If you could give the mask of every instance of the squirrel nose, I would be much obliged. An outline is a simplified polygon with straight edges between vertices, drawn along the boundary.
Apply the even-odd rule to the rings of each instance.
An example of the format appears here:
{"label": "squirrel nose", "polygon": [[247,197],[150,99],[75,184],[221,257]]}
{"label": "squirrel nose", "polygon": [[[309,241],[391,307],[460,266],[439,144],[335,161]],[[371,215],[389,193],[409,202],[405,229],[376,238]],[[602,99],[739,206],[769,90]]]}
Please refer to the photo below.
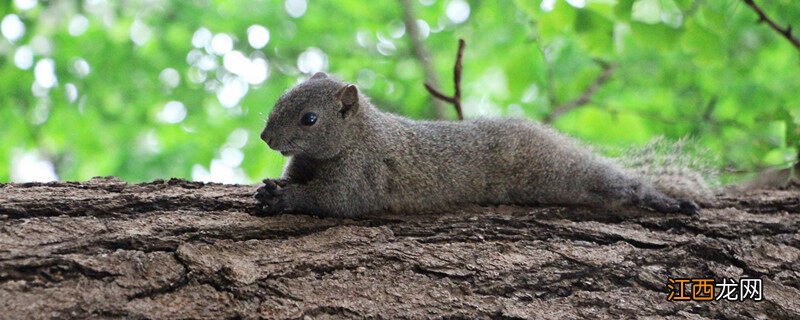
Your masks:
{"label": "squirrel nose", "polygon": [[265,142],[269,143],[269,140],[271,140],[267,133],[267,132],[266,128],[265,131],[264,129],[260,135],[261,140],[263,140]]}
{"label": "squirrel nose", "polygon": [[261,140],[262,140],[267,143],[267,144],[270,148],[272,147],[273,137],[272,137],[268,134],[266,128],[261,134],[260,136]]}

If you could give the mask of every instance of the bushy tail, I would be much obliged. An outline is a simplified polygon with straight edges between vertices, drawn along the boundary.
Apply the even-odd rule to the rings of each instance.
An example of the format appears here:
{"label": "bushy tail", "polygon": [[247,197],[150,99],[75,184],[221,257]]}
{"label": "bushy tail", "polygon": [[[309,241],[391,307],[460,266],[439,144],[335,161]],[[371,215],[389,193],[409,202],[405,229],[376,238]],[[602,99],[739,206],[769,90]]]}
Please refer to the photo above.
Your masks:
{"label": "bushy tail", "polygon": [[637,176],[652,184],[656,189],[672,197],[679,199],[688,199],[700,202],[709,202],[714,194],[718,174],[708,157],[709,153],[689,144],[687,139],[681,139],[676,142],[671,142],[660,136],[643,147],[628,150],[617,160],[632,174]]}

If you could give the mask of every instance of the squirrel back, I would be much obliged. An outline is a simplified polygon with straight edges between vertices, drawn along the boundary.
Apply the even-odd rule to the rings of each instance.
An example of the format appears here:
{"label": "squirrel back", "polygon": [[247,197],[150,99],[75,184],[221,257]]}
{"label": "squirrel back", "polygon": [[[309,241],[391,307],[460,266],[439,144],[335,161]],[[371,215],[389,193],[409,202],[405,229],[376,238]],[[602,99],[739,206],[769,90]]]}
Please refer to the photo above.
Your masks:
{"label": "squirrel back", "polygon": [[699,208],[690,198],[674,198],[658,190],[652,183],[545,125],[522,119],[481,119],[461,121],[416,121],[380,111],[352,85],[341,82],[320,73],[281,96],[271,114],[261,137],[270,147],[291,157],[281,180],[267,180],[257,195],[262,204],[262,213],[303,212],[337,216],[356,216],[384,211],[411,212],[441,211],[458,204],[578,205],[595,207],[638,206],[661,212],[696,212]]}

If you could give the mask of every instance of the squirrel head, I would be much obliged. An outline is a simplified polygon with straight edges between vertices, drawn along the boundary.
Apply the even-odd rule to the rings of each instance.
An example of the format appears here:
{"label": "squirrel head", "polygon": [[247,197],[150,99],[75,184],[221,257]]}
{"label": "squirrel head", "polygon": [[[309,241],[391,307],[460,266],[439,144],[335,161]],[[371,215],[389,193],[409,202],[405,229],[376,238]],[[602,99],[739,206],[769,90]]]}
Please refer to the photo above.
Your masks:
{"label": "squirrel head", "polygon": [[364,102],[355,85],[344,83],[329,77],[325,73],[319,72],[306,81],[296,86],[279,98],[268,118],[266,126],[262,132],[261,139],[266,142],[271,149],[281,152],[284,156],[305,156],[317,159],[326,159],[334,157],[339,154],[346,145],[344,142],[354,137],[348,136],[349,129],[363,111],[361,106]]}

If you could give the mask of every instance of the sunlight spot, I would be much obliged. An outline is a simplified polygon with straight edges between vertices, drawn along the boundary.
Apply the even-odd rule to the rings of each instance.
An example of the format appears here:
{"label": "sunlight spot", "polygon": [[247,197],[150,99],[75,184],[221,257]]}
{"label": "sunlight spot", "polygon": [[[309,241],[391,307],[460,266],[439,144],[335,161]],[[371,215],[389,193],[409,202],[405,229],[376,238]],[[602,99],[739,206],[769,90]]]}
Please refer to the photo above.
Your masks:
{"label": "sunlight spot", "polygon": [[427,22],[421,19],[418,19],[416,23],[417,23],[418,30],[421,38],[426,39],[429,35],[431,30],[430,27]]}
{"label": "sunlight spot", "polygon": [[454,23],[459,24],[465,22],[468,18],[470,14],[470,6],[466,1],[462,0],[453,0],[446,6],[446,16]]}
{"label": "sunlight spot", "polygon": [[395,92],[395,85],[393,82],[389,81],[387,81],[386,84],[386,88],[385,90],[386,94],[391,94]]}
{"label": "sunlight spot", "polygon": [[35,35],[31,40],[30,45],[35,54],[45,56],[50,56],[52,49],[51,43],[49,39],[41,35]]}
{"label": "sunlight spot", "polygon": [[576,8],[584,8],[586,4],[586,0],[566,0],[567,3]]}
{"label": "sunlight spot", "polygon": [[658,0],[639,0],[634,3],[632,7],[631,16],[633,20],[639,21],[650,24],[655,24],[661,22],[661,8]]}
{"label": "sunlight spot", "polygon": [[79,36],[86,32],[89,26],[89,20],[84,16],[80,14],[73,16],[69,23],[68,32],[73,36]]}
{"label": "sunlight spot", "polygon": [[237,105],[243,97],[247,94],[249,87],[240,77],[232,77],[224,80],[222,87],[218,89],[216,95],[221,105],[226,108],[231,108]]}
{"label": "sunlight spot", "polygon": [[197,62],[197,67],[204,71],[212,71],[216,69],[217,69],[218,65],[217,59],[212,55],[203,55]]}
{"label": "sunlight spot", "polygon": [[174,124],[179,123],[185,119],[187,111],[183,103],[176,101],[168,101],[164,106],[162,110],[158,112],[156,116],[158,120],[165,123]]}
{"label": "sunlight spot", "polygon": [[19,69],[23,70],[27,70],[31,68],[33,64],[34,60],[33,51],[27,46],[21,46],[15,51],[14,58],[14,63]]}
{"label": "sunlight spot", "polygon": [[204,89],[208,92],[215,92],[219,90],[220,89],[222,85],[220,81],[215,79],[209,79],[211,80],[207,80],[204,84]]}
{"label": "sunlight spot", "polygon": [[257,85],[262,83],[267,79],[269,70],[266,60],[259,58],[251,60],[245,56],[241,51],[231,51],[223,56],[223,66],[230,72],[244,78],[244,80],[253,85]]}
{"label": "sunlight spot", "polygon": [[237,148],[226,147],[221,149],[220,154],[220,159],[226,166],[231,167],[238,167],[242,162],[244,158],[243,152]]}
{"label": "sunlight spot", "polygon": [[74,73],[78,76],[82,78],[87,76],[91,73],[91,68],[89,64],[85,59],[79,58],[72,63],[72,72]]}
{"label": "sunlight spot", "polygon": [[260,25],[252,25],[247,29],[248,37],[248,41],[251,46],[255,49],[260,49],[266,46],[270,39],[270,35],[269,30],[264,27]]}
{"label": "sunlight spot", "polygon": [[231,51],[225,54],[223,58],[223,66],[230,72],[239,75],[245,73],[249,66],[250,62],[248,58],[244,56],[244,55],[241,51],[235,50],[236,51]]}
{"label": "sunlight spot", "polygon": [[631,33],[631,28],[629,24],[625,23],[615,23],[613,31],[613,39],[615,51],[618,53],[624,52],[625,48],[626,39]]}
{"label": "sunlight spot", "polygon": [[325,71],[328,66],[328,59],[325,53],[321,50],[315,47],[310,47],[299,55],[297,62],[297,66],[299,70],[303,73],[308,74],[312,74],[321,71]]}
{"label": "sunlight spot", "polygon": [[4,17],[0,23],[0,31],[10,42],[14,42],[18,40],[24,36],[25,32],[25,25],[16,14],[9,14]]}
{"label": "sunlight spot", "polygon": [[432,27],[430,32],[433,33],[437,33],[443,31],[446,26],[448,23],[445,21],[449,20],[444,17],[440,17],[435,27]]}
{"label": "sunlight spot", "polygon": [[38,151],[33,151],[25,152],[17,149],[12,152],[11,167],[11,182],[23,183],[28,182],[42,182],[57,181],[58,177],[55,172],[55,168],[52,162],[44,159]]}
{"label": "sunlight spot", "polygon": [[363,89],[367,89],[371,88],[374,84],[377,76],[372,70],[368,69],[361,69],[358,73],[357,78],[357,82],[359,86]]}
{"label": "sunlight spot", "polygon": [[390,24],[390,29],[389,34],[391,37],[396,39],[401,37],[405,34],[406,30],[404,23],[400,21],[395,21]]}
{"label": "sunlight spot", "polygon": [[48,120],[50,113],[50,99],[39,99],[37,103],[32,111],[31,116],[31,123],[35,125],[39,125],[43,124]]}
{"label": "sunlight spot", "polygon": [[470,98],[466,99],[463,103],[463,111],[466,117],[472,118],[483,117],[499,117],[501,114],[501,107],[496,104],[490,99],[485,97],[478,99],[474,98]]}
{"label": "sunlight spot", "polygon": [[33,8],[38,4],[38,0],[14,0],[14,3],[17,8],[23,11],[25,11],[29,10]]}
{"label": "sunlight spot", "polygon": [[387,56],[392,54],[396,51],[396,47],[391,39],[386,37],[380,32],[377,33],[378,43],[376,46],[376,48],[380,54]]}
{"label": "sunlight spot", "polygon": [[663,23],[671,27],[675,28],[679,28],[683,22],[683,13],[677,6],[674,2],[661,2],[661,11],[660,18]]}
{"label": "sunlight spot", "polygon": [[387,56],[391,55],[396,51],[396,47],[393,42],[386,40],[380,40],[376,47],[376,48],[380,54]]}
{"label": "sunlight spot", "polygon": [[69,103],[73,103],[77,100],[79,92],[78,91],[77,87],[72,83],[67,83],[64,87],[65,91],[65,95],[67,100]]}
{"label": "sunlight spot", "polygon": [[223,55],[229,52],[233,49],[233,39],[228,35],[224,33],[221,33],[214,35],[212,39],[210,44],[212,52],[218,55]]}
{"label": "sunlight spot", "polygon": [[424,6],[429,6],[433,5],[436,1],[437,0],[419,0],[420,4]]}
{"label": "sunlight spot", "polygon": [[542,1],[540,5],[541,10],[546,11],[544,12],[549,12],[553,10],[555,5],[556,0],[542,0]]}
{"label": "sunlight spot", "polygon": [[49,58],[45,58],[37,62],[34,68],[34,73],[36,81],[42,88],[48,89],[54,87],[57,83],[57,78],[55,72],[55,64],[53,60]]}
{"label": "sunlight spot", "polygon": [[249,84],[254,85],[258,85],[264,82],[268,78],[269,74],[269,70],[268,66],[267,61],[261,58],[256,58],[249,63],[249,66],[242,76]]}
{"label": "sunlight spot", "polygon": [[204,82],[207,78],[206,72],[196,67],[190,67],[188,71],[187,72],[187,76],[192,83],[199,84]]}
{"label": "sunlight spot", "polygon": [[241,168],[227,166],[221,159],[213,159],[210,166],[210,170],[205,169],[201,164],[195,164],[192,168],[192,180],[204,182],[229,183],[246,183],[248,180]]}
{"label": "sunlight spot", "polygon": [[365,47],[371,46],[372,40],[368,31],[363,30],[359,30],[356,34],[356,38],[357,42],[360,46]]}
{"label": "sunlight spot", "polygon": [[476,82],[477,86],[482,89],[479,91],[488,96],[499,98],[504,98],[509,95],[508,80],[506,75],[502,68],[494,66],[487,69],[481,77]]}
{"label": "sunlight spot", "polygon": [[213,35],[210,30],[204,27],[201,27],[194,33],[191,40],[192,44],[195,48],[205,48],[210,42]]}
{"label": "sunlight spot", "polygon": [[294,18],[298,18],[303,16],[307,9],[307,4],[306,0],[286,0],[284,6],[286,11],[288,15]]}
{"label": "sunlight spot", "polygon": [[34,81],[31,87],[31,91],[33,96],[41,98],[47,96],[49,92],[49,89],[42,87],[38,82]]}
{"label": "sunlight spot", "polygon": [[192,168],[192,180],[194,181],[207,182],[211,182],[210,172],[201,165],[199,164],[194,164]]}
{"label": "sunlight spot", "polygon": [[159,140],[155,131],[151,129],[145,133],[140,135],[137,139],[137,149],[141,152],[147,154],[158,154],[161,150],[161,144]]}
{"label": "sunlight spot", "polygon": [[186,62],[190,65],[196,65],[196,64],[200,59],[203,55],[202,51],[197,49],[193,49],[187,53]]}
{"label": "sunlight spot", "polygon": [[159,74],[159,78],[162,83],[169,88],[175,88],[179,85],[180,81],[180,76],[177,70],[170,68],[166,68]]}
{"label": "sunlight spot", "polygon": [[538,98],[540,94],[540,90],[538,86],[534,83],[529,86],[524,92],[522,96],[521,101],[524,103],[530,103],[534,101]]}
{"label": "sunlight spot", "polygon": [[233,148],[241,148],[245,146],[248,140],[248,131],[243,128],[237,128],[232,131],[227,140],[226,145]]}
{"label": "sunlight spot", "polygon": [[677,12],[673,11],[668,11],[670,12],[665,12],[661,14],[661,19],[663,23],[674,28],[679,28],[681,25],[683,21],[683,16],[678,10]]}
{"label": "sunlight spot", "polygon": [[87,97],[85,94],[78,99],[77,105],[77,109],[79,113],[80,114],[84,114],[85,109],[87,101]]}
{"label": "sunlight spot", "polygon": [[130,29],[130,38],[137,46],[141,46],[147,43],[150,39],[152,35],[152,32],[148,26],[139,19],[137,17],[134,21]]}

